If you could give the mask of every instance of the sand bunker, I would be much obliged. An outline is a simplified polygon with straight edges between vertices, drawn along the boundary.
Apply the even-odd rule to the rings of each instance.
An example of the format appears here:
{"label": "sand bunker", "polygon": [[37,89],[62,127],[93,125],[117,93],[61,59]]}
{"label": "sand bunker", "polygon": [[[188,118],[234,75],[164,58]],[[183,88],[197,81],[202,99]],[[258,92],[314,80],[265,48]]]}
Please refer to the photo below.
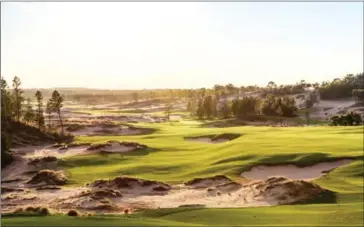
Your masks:
{"label": "sand bunker", "polygon": [[202,142],[209,143],[220,143],[227,142],[231,140],[233,140],[241,136],[241,134],[231,133],[226,133],[222,134],[214,135],[209,135],[193,137],[185,137],[185,140],[190,141]]}
{"label": "sand bunker", "polygon": [[259,165],[252,168],[251,170],[243,172],[241,175],[242,177],[257,180],[264,180],[274,176],[280,176],[285,177],[290,179],[301,180],[312,180],[320,177],[324,175],[329,171],[335,168],[346,165],[352,162],[354,160],[346,159],[336,161],[328,162],[323,162],[316,164],[312,166],[302,167],[298,167],[294,165],[279,165],[273,166]]}

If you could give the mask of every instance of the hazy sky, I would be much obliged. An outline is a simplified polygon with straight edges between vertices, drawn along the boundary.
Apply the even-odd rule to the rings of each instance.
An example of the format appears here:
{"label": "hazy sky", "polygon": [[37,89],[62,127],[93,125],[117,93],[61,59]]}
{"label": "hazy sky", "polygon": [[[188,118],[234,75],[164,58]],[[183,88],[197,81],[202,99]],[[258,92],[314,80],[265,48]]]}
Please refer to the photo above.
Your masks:
{"label": "hazy sky", "polygon": [[278,83],[292,83],[300,80],[313,81],[329,80],[351,73],[363,72],[363,3],[358,2],[324,3],[313,2],[309,3],[272,3],[262,2],[258,3],[244,2],[217,3],[173,2],[166,3],[156,2],[109,2],[105,3],[95,2],[5,3],[1,2],[1,74],[9,81],[16,75],[20,77],[24,87],[82,87],[120,89],[151,88],[183,88],[210,87],[217,84],[249,85],[253,84],[266,85],[271,79]]}

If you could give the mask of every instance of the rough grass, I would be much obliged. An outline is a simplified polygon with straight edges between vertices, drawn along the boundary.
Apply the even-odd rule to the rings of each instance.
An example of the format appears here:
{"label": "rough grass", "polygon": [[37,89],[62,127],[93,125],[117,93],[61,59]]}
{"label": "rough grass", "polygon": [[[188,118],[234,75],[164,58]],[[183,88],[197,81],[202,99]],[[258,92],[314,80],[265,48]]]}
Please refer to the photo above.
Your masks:
{"label": "rough grass", "polygon": [[[113,178],[121,174],[152,180],[157,180],[169,183],[183,182],[199,177],[204,177],[224,174],[232,178],[238,178],[241,172],[259,164],[270,164],[293,163],[301,166],[310,165],[323,161],[344,157],[350,157],[356,159],[353,163],[333,170],[327,176],[314,181],[319,185],[336,193],[336,203],[329,203],[252,208],[230,208],[223,209],[189,208],[162,209],[146,211],[126,216],[108,216],[74,217],[62,216],[32,217],[2,217],[3,226],[61,226],[171,226],[198,225],[231,226],[250,225],[261,226],[265,225],[308,226],[363,226],[363,144],[362,127],[331,127],[327,126],[313,127],[255,127],[201,128],[199,122],[189,122],[154,124],[137,124],[141,126],[154,127],[158,130],[153,134],[141,136],[108,136],[78,137],[77,142],[101,143],[110,140],[127,140],[144,144],[157,149],[105,156],[97,155],[89,155],[65,158],[63,168],[72,174],[68,185],[81,185],[102,178]],[[244,135],[234,140],[219,144],[197,143],[185,141],[183,137],[224,134],[222,133],[235,133]]]}

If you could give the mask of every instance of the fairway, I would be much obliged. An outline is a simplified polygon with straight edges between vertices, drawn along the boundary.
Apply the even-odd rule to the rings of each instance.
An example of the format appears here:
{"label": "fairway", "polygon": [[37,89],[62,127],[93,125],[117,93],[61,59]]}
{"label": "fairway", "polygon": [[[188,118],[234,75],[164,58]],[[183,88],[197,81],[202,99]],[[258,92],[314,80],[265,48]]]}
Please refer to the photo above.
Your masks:
{"label": "fairway", "polygon": [[[72,176],[72,184],[79,185],[98,179],[115,177],[121,174],[130,176],[176,183],[186,181],[196,177],[204,177],[219,174],[223,174],[233,177],[238,177],[241,172],[259,164],[286,164],[291,163],[301,166],[310,165],[320,162],[337,158],[362,158],[362,127],[287,127],[283,128],[275,127],[261,127],[201,128],[197,125],[191,125],[187,124],[179,123],[154,125],[150,124],[138,124],[138,126],[149,127],[155,127],[157,132],[149,135],[120,137],[101,136],[85,137],[78,137],[76,141],[80,143],[88,142],[95,143],[100,143],[112,140],[125,140],[146,144],[151,149],[125,154],[111,154],[107,156],[94,155],[76,156],[65,159],[65,168]],[[228,142],[216,144],[210,144],[187,141],[183,138],[189,136],[217,135],[224,133],[238,133],[243,135],[238,138]],[[88,175],[91,170],[92,176]]]}

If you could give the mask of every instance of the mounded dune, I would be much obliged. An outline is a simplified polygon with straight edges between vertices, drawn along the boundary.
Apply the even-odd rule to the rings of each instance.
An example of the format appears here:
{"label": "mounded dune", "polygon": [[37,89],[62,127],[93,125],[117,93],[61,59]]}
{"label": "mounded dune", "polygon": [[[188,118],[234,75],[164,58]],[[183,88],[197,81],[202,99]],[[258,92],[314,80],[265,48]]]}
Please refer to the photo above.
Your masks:
{"label": "mounded dune", "polygon": [[330,191],[322,188],[318,185],[314,183],[302,180],[292,180],[282,177],[271,177],[264,181],[255,182],[254,185],[255,189],[259,192],[254,196],[261,197],[268,201],[275,201],[279,204],[287,204],[299,202],[303,202],[309,200],[315,199],[315,198],[329,195],[334,199],[334,194]]}
{"label": "mounded dune", "polygon": [[44,183],[47,185],[63,185],[67,182],[67,178],[66,177],[61,171],[57,171],[49,170],[45,169],[47,170],[41,170],[28,181],[27,184],[37,184]]}
{"label": "mounded dune", "polygon": [[84,191],[79,194],[80,197],[84,197],[87,196],[93,199],[113,198],[122,197],[122,195],[119,191],[112,189],[104,188],[106,189],[102,189],[90,190]]}
{"label": "mounded dune", "polygon": [[108,188],[117,189],[124,193],[135,194],[158,194],[161,192],[166,192],[170,190],[171,186],[168,184],[161,182],[141,179],[123,176],[120,176],[115,178],[111,180],[98,180],[89,184],[88,186],[95,188]]}

